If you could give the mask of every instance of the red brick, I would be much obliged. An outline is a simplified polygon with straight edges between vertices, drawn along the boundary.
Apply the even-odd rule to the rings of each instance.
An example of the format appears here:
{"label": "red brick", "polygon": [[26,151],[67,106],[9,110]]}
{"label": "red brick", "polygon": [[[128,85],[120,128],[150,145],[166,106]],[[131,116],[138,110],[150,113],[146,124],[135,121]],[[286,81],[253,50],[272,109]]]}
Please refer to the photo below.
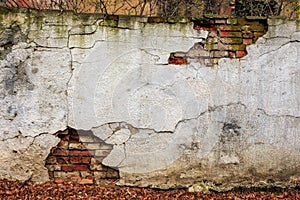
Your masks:
{"label": "red brick", "polygon": [[92,156],[92,152],[91,152],[87,150],[83,151],[77,150],[70,150],[70,156],[75,156],[73,157],[80,156]]}
{"label": "red brick", "polygon": [[243,57],[247,55],[246,51],[237,51],[236,53],[236,57],[239,58]]}
{"label": "red brick", "polygon": [[178,65],[182,65],[187,64],[187,60],[184,58],[169,58],[168,63],[171,64]]}
{"label": "red brick", "polygon": [[68,155],[68,151],[63,149],[54,149],[52,153],[52,155],[57,156],[67,156]]}
{"label": "red brick", "polygon": [[74,171],[85,171],[89,168],[85,165],[74,165],[73,168]]}
{"label": "red brick", "polygon": [[242,37],[242,33],[240,32],[225,31],[221,31],[223,30],[219,31],[219,35],[222,37]]}
{"label": "red brick", "polygon": [[79,164],[77,163],[82,163],[81,157],[70,157],[70,163]]}
{"label": "red brick", "polygon": [[229,37],[230,35],[229,31],[220,31],[219,33],[221,37]]}
{"label": "red brick", "polygon": [[89,164],[91,160],[91,157],[82,157],[82,163],[87,164]]}
{"label": "red brick", "polygon": [[225,25],[219,25],[218,28],[219,30],[226,31],[241,31],[241,30],[240,26]]}
{"label": "red brick", "polygon": [[65,165],[67,166],[62,166],[61,169],[62,171],[69,172],[73,171],[73,166]]}
{"label": "red brick", "polygon": [[62,157],[58,157],[56,158],[57,162],[57,163],[61,164],[65,164],[69,163],[69,157],[64,156]]}
{"label": "red brick", "polygon": [[253,43],[253,39],[243,39],[243,44],[248,45],[252,44]]}
{"label": "red brick", "polygon": [[251,39],[254,38],[254,34],[252,33],[243,33],[242,37],[247,39]]}

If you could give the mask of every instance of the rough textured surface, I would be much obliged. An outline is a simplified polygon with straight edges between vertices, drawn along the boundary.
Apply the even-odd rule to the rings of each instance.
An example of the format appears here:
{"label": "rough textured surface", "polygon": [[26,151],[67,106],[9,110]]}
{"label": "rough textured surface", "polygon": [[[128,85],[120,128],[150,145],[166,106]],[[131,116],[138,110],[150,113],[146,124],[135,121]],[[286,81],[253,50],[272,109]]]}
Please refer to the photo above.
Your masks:
{"label": "rough textured surface", "polygon": [[[113,146],[112,150],[103,161],[104,165],[117,169],[120,173],[119,184],[162,188],[185,187],[200,183],[209,188],[224,190],[239,186],[296,186],[300,181],[299,166],[300,91],[299,52],[299,22],[276,19],[269,20],[268,32],[254,44],[247,47],[248,55],[240,59],[223,58],[219,60],[219,66],[214,68],[207,67],[202,63],[192,63],[180,66],[169,64],[169,57],[172,52],[186,52],[196,43],[206,41],[209,32],[202,30],[193,30],[193,23],[148,23],[148,18],[139,18],[113,17],[104,19],[98,15],[74,15],[67,13],[26,11],[2,14],[1,26],[3,30],[0,35],[3,39],[1,44],[0,81],[0,100],[1,104],[0,133],[0,177],[24,180],[31,179],[44,182],[48,177],[45,160],[51,149],[60,142],[54,133],[72,127],[78,131],[79,136],[84,136],[85,130],[89,130],[102,141]],[[88,141],[80,140],[88,147]]]}

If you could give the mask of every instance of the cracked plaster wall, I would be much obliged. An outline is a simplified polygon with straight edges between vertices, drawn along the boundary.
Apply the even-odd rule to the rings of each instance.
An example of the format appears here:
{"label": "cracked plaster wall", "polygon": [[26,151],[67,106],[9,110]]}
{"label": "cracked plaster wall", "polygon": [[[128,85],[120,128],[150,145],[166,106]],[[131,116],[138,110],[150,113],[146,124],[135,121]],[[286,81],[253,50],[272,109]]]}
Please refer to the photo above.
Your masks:
{"label": "cracked plaster wall", "polygon": [[204,182],[211,188],[219,190],[240,186],[271,186],[294,186],[299,183],[300,174],[299,170],[300,90],[299,48],[300,35],[299,22],[279,19],[268,19],[268,32],[254,44],[247,47],[248,55],[240,59],[221,58],[218,67],[211,68],[199,63],[193,63],[179,66],[167,64],[171,52],[187,51],[196,43],[207,39],[208,31],[194,31],[192,23],[183,21],[176,23],[147,23],[147,18],[120,17],[104,19],[101,15],[74,15],[70,13],[26,11],[2,12],[1,19],[2,39],[0,69],[0,101],[1,105],[0,132],[0,177],[24,180],[30,179],[43,182],[49,179],[44,161],[51,150],[59,141],[53,133],[71,127],[78,130],[91,130],[95,136],[114,146],[110,154],[104,159],[103,163],[120,171],[120,184],[163,188],[178,187],[186,187],[199,182]]}

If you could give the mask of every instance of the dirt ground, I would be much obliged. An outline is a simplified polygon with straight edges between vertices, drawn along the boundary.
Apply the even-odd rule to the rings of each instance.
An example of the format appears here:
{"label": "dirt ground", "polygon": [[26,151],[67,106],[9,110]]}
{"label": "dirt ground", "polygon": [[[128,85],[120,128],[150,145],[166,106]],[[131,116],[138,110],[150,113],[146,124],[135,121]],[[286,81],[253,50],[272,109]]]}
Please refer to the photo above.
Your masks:
{"label": "dirt ground", "polygon": [[244,191],[219,193],[213,192],[206,194],[189,192],[183,189],[163,191],[146,188],[124,187],[119,187],[115,185],[116,180],[107,180],[101,185],[83,185],[68,183],[67,182],[57,183],[51,182],[43,184],[38,184],[31,182],[21,182],[5,180],[0,180],[0,200],[13,199],[26,199],[30,200],[41,199],[45,200],[48,199],[65,199],[99,199],[104,200],[108,199],[137,200],[153,200],[182,199],[182,200],[189,199],[195,199],[199,200],[204,199],[222,200],[227,199],[237,200],[266,199],[270,200],[277,199],[294,199],[292,200],[300,199],[300,189],[288,190],[273,190],[273,192],[269,191]]}

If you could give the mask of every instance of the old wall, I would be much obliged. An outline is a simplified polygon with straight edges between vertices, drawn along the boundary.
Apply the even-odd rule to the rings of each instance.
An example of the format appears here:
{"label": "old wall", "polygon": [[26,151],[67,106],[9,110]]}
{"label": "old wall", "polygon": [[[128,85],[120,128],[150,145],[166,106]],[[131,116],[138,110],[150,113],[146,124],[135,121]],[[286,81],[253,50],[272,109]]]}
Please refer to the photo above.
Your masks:
{"label": "old wall", "polygon": [[[0,101],[1,105],[0,132],[0,177],[23,180],[46,181],[50,178],[78,180],[84,183],[98,182],[101,177],[120,177],[119,184],[165,188],[176,187],[187,187],[199,183],[213,189],[220,190],[240,186],[295,186],[299,184],[300,138],[300,114],[299,22],[280,19],[259,20],[251,19],[215,19],[208,28],[203,22],[193,23],[186,19],[167,19],[112,16],[106,19],[99,15],[75,15],[68,13],[19,10],[8,10],[1,8]],[[243,51],[243,55],[239,56],[238,51]]]}

